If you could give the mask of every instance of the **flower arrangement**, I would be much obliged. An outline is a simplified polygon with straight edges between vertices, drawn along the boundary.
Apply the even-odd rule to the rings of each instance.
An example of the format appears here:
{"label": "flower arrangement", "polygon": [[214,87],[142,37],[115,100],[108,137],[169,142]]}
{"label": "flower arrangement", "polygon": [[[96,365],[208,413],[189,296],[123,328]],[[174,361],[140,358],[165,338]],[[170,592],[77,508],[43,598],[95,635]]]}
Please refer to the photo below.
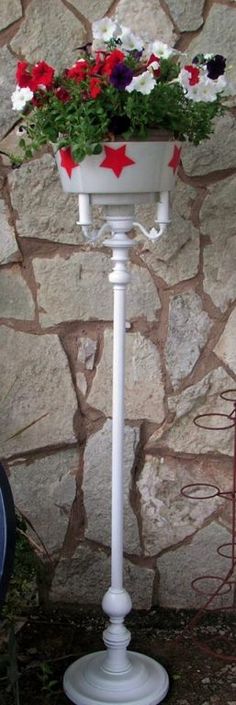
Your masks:
{"label": "flower arrangement", "polygon": [[227,85],[225,74],[226,60],[222,55],[198,55],[189,63],[184,63],[180,53],[158,40],[151,42],[144,40],[111,18],[106,17],[93,23],[93,41],[81,48],[79,57],[71,67],[67,67],[57,75],[55,69],[42,60],[33,66],[24,61],[18,63],[16,74],[17,86],[12,96],[13,110],[24,112],[24,133],[20,142],[26,157],[31,157],[34,152],[47,143],[56,143],[59,148],[70,146],[74,159],[79,162],[88,155],[101,153],[104,140],[137,138],[145,140],[150,130],[167,131],[172,137],[197,144],[213,132],[213,118],[224,111],[223,98]]}

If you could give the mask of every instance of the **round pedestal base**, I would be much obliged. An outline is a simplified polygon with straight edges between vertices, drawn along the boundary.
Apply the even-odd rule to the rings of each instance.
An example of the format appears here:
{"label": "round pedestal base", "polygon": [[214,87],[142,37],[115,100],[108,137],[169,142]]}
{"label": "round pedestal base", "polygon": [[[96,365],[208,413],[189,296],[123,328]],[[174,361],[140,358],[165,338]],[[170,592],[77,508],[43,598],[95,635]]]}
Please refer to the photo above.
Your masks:
{"label": "round pedestal base", "polygon": [[106,652],[101,651],[83,657],[74,662],[65,672],[63,685],[65,693],[71,701],[77,705],[100,705],[104,703],[108,705],[156,705],[162,701],[168,691],[169,679],[166,671],[159,663],[147,656],[135,652],[127,651],[129,669],[118,674],[107,672],[104,667]]}

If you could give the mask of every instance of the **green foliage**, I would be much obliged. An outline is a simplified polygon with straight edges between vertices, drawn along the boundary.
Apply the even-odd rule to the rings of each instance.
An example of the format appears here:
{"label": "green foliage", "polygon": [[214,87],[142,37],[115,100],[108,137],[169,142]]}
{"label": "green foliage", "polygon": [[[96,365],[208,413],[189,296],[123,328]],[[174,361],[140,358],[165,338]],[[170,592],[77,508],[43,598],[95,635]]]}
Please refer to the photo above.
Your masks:
{"label": "green foliage", "polygon": [[[117,90],[106,78],[100,76],[100,93],[93,99],[90,95],[90,76],[78,82],[61,74],[55,80],[55,90],[45,91],[34,108],[27,106],[28,113],[24,116],[26,135],[19,141],[25,157],[29,158],[44,145],[54,142],[59,148],[71,146],[74,159],[80,163],[87,155],[98,154],[101,150],[102,141],[113,139],[110,124],[114,117],[130,119],[129,127],[119,138],[146,138],[150,129],[169,131],[172,136],[181,140],[188,140],[196,144],[209,137],[213,130],[212,120],[223,112],[221,97],[217,96],[213,102],[195,102],[187,98],[181,85],[176,80],[181,68],[176,61],[170,58],[160,60],[160,75],[153,90],[147,95],[137,91],[129,92],[124,89]],[[56,86],[68,93],[69,99],[65,102],[56,95]],[[126,60],[126,65],[133,68],[135,60],[131,54]]]}
{"label": "green foliage", "polygon": [[35,604],[37,599],[37,578],[39,567],[39,562],[35,554],[32,549],[25,533],[28,527],[25,521],[21,516],[17,515],[17,534],[15,556],[14,565],[14,569],[7,595],[6,602],[2,611],[2,616],[10,623],[15,623],[20,616],[31,606]]}

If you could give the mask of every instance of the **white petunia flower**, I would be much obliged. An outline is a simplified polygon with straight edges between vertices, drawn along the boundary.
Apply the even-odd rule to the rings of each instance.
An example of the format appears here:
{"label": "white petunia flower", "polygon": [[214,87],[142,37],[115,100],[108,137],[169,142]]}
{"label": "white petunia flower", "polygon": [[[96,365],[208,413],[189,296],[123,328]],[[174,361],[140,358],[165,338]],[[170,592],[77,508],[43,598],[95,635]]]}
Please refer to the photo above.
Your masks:
{"label": "white petunia flower", "polygon": [[147,70],[141,74],[133,78],[131,82],[128,86],[127,85],[125,90],[126,90],[131,93],[131,92],[136,91],[141,93],[144,95],[148,95],[152,91],[156,84],[156,81],[151,72]]}
{"label": "white petunia flower", "polygon": [[157,40],[149,44],[148,51],[149,49],[149,54],[154,54],[160,58],[165,59],[167,59],[174,54],[177,53],[174,49],[170,47],[165,43],[161,41]]}
{"label": "white petunia flower", "polygon": [[108,17],[105,17],[100,20],[95,21],[92,25],[93,37],[97,40],[101,40],[105,42],[109,42],[116,34],[117,30],[117,23],[112,19]]}
{"label": "white petunia flower", "polygon": [[193,86],[189,86],[185,88],[187,98],[195,102],[213,102],[216,100],[217,94],[226,88],[227,82],[224,76],[220,76],[217,80],[213,80],[208,77],[206,73],[201,75],[199,82]]}
{"label": "white petunia flower", "polygon": [[27,87],[25,87],[21,88],[21,87],[17,85],[17,86],[11,97],[12,102],[13,110],[20,111],[22,111],[29,100],[30,101],[33,97],[33,92]]}
{"label": "white petunia flower", "polygon": [[139,36],[132,32],[126,27],[121,27],[121,32],[118,36],[122,44],[121,48],[127,51],[142,51],[144,45],[143,41]]}

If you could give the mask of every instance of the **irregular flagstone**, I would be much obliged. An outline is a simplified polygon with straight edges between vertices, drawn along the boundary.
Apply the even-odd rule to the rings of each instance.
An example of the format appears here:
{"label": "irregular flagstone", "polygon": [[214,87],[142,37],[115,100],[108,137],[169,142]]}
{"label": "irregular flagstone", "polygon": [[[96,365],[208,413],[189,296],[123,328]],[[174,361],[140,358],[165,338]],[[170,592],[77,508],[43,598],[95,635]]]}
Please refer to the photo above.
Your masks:
{"label": "irregular flagstone", "polygon": [[59,69],[66,66],[74,63],[75,57],[75,48],[84,43],[85,37],[85,32],[83,27],[79,20],[75,18],[74,14],[59,0],[39,0],[32,0],[25,12],[25,18],[16,34],[11,42],[12,49],[18,54],[22,54],[29,62],[36,62],[42,59],[55,66]]}
{"label": "irregular flagstone", "polygon": [[137,484],[140,495],[142,526],[142,535],[145,553],[149,555],[154,555],[167,548],[172,547],[193,534],[204,525],[204,522],[226,501],[216,496],[205,501],[198,500],[198,496],[211,495],[214,490],[201,487],[199,492],[196,488],[188,491],[196,500],[181,496],[181,489],[187,485],[209,482],[226,490],[231,489],[232,482],[230,469],[231,461],[226,461],[226,472],[222,465],[222,461],[189,460],[172,458],[155,458],[148,455]]}
{"label": "irregular flagstone", "polygon": [[0,27],[0,31],[4,29],[14,22],[22,17],[22,8],[20,0],[11,0],[10,4],[8,0],[1,0],[1,4]]}
{"label": "irregular flagstone", "polygon": [[59,180],[56,166],[53,157],[46,153],[40,158],[24,164],[18,169],[14,170],[9,177],[12,204],[17,213],[16,226],[19,237],[44,239],[62,243],[72,243],[77,244],[83,241],[80,229],[75,223],[78,216],[77,196],[63,193]]}
{"label": "irregular flagstone", "polygon": [[[93,540],[110,546],[111,540],[110,520],[111,514],[111,469],[112,447],[112,424],[111,420],[107,420],[102,429],[89,438],[86,447],[84,457],[84,475],[83,488],[85,508],[87,520],[87,527],[85,531],[86,537]],[[135,452],[139,438],[139,429],[126,426],[125,429],[124,452],[124,476],[123,480],[124,496],[124,550],[129,553],[140,553],[140,545],[137,521],[129,501],[129,493],[131,485],[131,472],[135,456]]]}
{"label": "irregular flagstone", "polygon": [[166,362],[174,389],[178,387],[179,382],[191,372],[199,357],[201,351],[206,343],[212,323],[207,313],[202,308],[202,303],[200,298],[195,292],[191,291],[172,297],[170,305],[169,324],[165,352]]}
{"label": "irregular flagstone", "polygon": [[13,462],[10,466],[10,482],[15,504],[20,511],[28,518],[49,553],[59,551],[62,547],[68,525],[71,507],[75,497],[76,489],[76,474],[79,463],[79,454],[76,448],[60,451],[55,454],[25,462]]}
{"label": "irregular flagstone", "polygon": [[180,31],[192,31],[198,29],[203,23],[203,19],[202,12],[204,5],[204,0],[197,0],[197,2],[192,0],[167,0],[167,5],[169,8],[173,19],[177,25]]}
{"label": "irregular flagstone", "polygon": [[[165,446],[177,453],[203,454],[211,452],[228,455],[232,455],[233,451],[233,435],[232,428],[225,430],[218,430],[214,431],[200,428],[194,424],[194,419],[197,415],[215,413],[228,413],[228,406],[219,396],[222,391],[233,387],[234,383],[231,377],[227,374],[223,368],[218,368],[197,384],[190,387],[178,396],[172,397],[172,410],[176,409],[176,417],[170,430],[163,433],[157,431],[149,438],[148,447],[161,446]],[[212,423],[219,422],[216,416]]]}
{"label": "irregular flagstone", "polygon": [[211,298],[214,303],[221,311],[225,311],[230,303],[235,300],[236,282],[236,270],[235,266],[236,258],[236,236],[235,231],[236,209],[235,193],[236,185],[236,177],[234,176],[219,182],[209,187],[209,192],[203,204],[200,212],[201,226],[201,230],[203,234],[208,236],[209,240],[205,246],[203,255],[204,259],[204,280],[203,285],[206,292]]}
{"label": "irregular flagstone", "polygon": [[[51,588],[50,599],[54,602],[78,603],[93,604],[101,603],[104,594],[109,587],[110,583],[110,559],[103,550],[99,549],[95,550],[85,544],[80,544],[77,548],[73,556],[68,558],[62,558],[57,567]],[[150,609],[152,602],[152,593],[153,587],[154,571],[148,568],[133,564],[124,558],[124,585],[132,597],[133,607],[137,609]]]}
{"label": "irregular flagstone", "polygon": [[116,10],[115,17],[120,23],[129,27],[135,32],[143,36],[145,35],[152,40],[159,39],[173,46],[176,37],[172,23],[162,8],[159,0],[139,0],[138,4],[133,0],[120,0]]}
{"label": "irregular flagstone", "polygon": [[[172,208],[172,221],[166,232],[160,239],[153,243],[144,239],[143,247],[140,252],[140,256],[145,263],[159,276],[163,278],[168,285],[172,285],[184,280],[194,277],[197,274],[199,265],[199,234],[197,229],[192,225],[191,218],[191,205],[193,200],[196,196],[196,190],[178,179],[173,197]],[[152,228],[155,216],[154,207],[142,207],[137,208],[137,219],[145,222],[146,228]]]}
{"label": "irregular flagstone", "polygon": [[232,371],[236,374],[236,349],[235,342],[236,320],[236,309],[234,309],[229,318],[226,325],[224,330],[219,340],[214,349],[214,351],[219,358],[226,364],[229,366]]}
{"label": "irregular flagstone", "polygon": [[[158,423],[162,422],[165,414],[163,405],[164,395],[164,390],[161,373],[160,357],[158,349],[151,341],[144,337],[139,333],[131,333],[126,335],[126,367],[125,404],[125,412],[126,418],[133,419],[141,419],[145,418],[151,421]],[[104,347],[102,357],[97,369],[91,390],[88,396],[87,400],[90,405],[100,410],[107,416],[112,416],[112,402],[111,398],[112,380],[112,357],[113,335],[111,330],[106,330],[104,334]]]}
{"label": "irregular flagstone", "polygon": [[30,320],[34,318],[35,306],[32,294],[21,274],[21,269],[18,265],[14,265],[9,269],[2,269],[0,272],[0,317]]}
{"label": "irregular flagstone", "polygon": [[94,21],[103,17],[109,9],[112,3],[112,0],[72,0],[71,3],[73,7],[74,7],[90,21]]}
{"label": "irregular flagstone", "polygon": [[[192,580],[205,575],[219,576],[223,578],[228,574],[230,563],[228,559],[218,555],[217,549],[221,544],[230,542],[230,533],[222,526],[218,522],[213,522],[196,533],[191,542],[176,549],[164,553],[158,560],[157,566],[160,575],[160,579],[158,597],[158,602],[162,607],[187,608],[198,608],[204,605],[208,599],[206,596],[197,594],[192,588],[191,584]],[[222,608],[233,605],[233,596],[232,591],[221,595],[211,603],[211,608]],[[213,593],[220,586],[220,580],[209,581],[197,584],[197,588]]]}
{"label": "irregular flagstone", "polygon": [[[52,259],[36,258],[33,263],[36,280],[40,286],[38,294],[38,300],[40,308],[40,321],[43,327],[54,325],[66,320],[112,320],[113,314],[112,289],[108,280],[108,276],[111,269],[111,264],[107,255],[97,251],[81,252],[74,253],[69,257],[64,258],[58,255]],[[132,280],[128,294],[127,318],[136,318],[141,315],[145,316],[151,320],[155,319],[160,303],[158,295],[150,274],[145,270],[133,264],[131,269],[132,275]]]}
{"label": "irregular flagstone", "polygon": [[15,88],[15,81],[16,59],[9,51],[7,47],[5,47],[0,48],[0,91],[1,95],[0,110],[0,139],[3,138],[5,134],[17,120],[19,116],[17,112],[12,110],[11,95]]}
{"label": "irregular flagstone", "polygon": [[[228,64],[235,66],[236,56],[235,34],[236,32],[236,16],[235,9],[223,4],[214,3],[212,6],[201,32],[193,39],[188,48],[188,58],[191,59],[198,53],[202,53],[223,54],[228,60]],[[192,2],[193,6],[196,4]]]}
{"label": "irregular flagstone", "polygon": [[[209,139],[204,141],[197,146],[189,144],[183,144],[182,157],[183,166],[187,174],[191,176],[195,176],[207,174],[219,170],[227,169],[236,167],[236,119],[231,114],[227,114],[215,120],[214,133]],[[224,139],[222,141],[222,135],[224,135]]]}
{"label": "irregular flagstone", "polygon": [[15,331],[5,326],[0,326],[0,335],[1,396],[0,401],[1,410],[0,423],[0,455],[4,457],[34,449],[62,443],[71,443],[76,441],[73,426],[73,416],[77,408],[76,397],[71,378],[67,359],[58,339],[55,335],[39,336]]}
{"label": "irregular flagstone", "polygon": [[13,227],[9,223],[9,212],[5,202],[3,199],[0,199],[0,263],[1,265],[20,260],[21,259],[21,255],[17,244]]}

